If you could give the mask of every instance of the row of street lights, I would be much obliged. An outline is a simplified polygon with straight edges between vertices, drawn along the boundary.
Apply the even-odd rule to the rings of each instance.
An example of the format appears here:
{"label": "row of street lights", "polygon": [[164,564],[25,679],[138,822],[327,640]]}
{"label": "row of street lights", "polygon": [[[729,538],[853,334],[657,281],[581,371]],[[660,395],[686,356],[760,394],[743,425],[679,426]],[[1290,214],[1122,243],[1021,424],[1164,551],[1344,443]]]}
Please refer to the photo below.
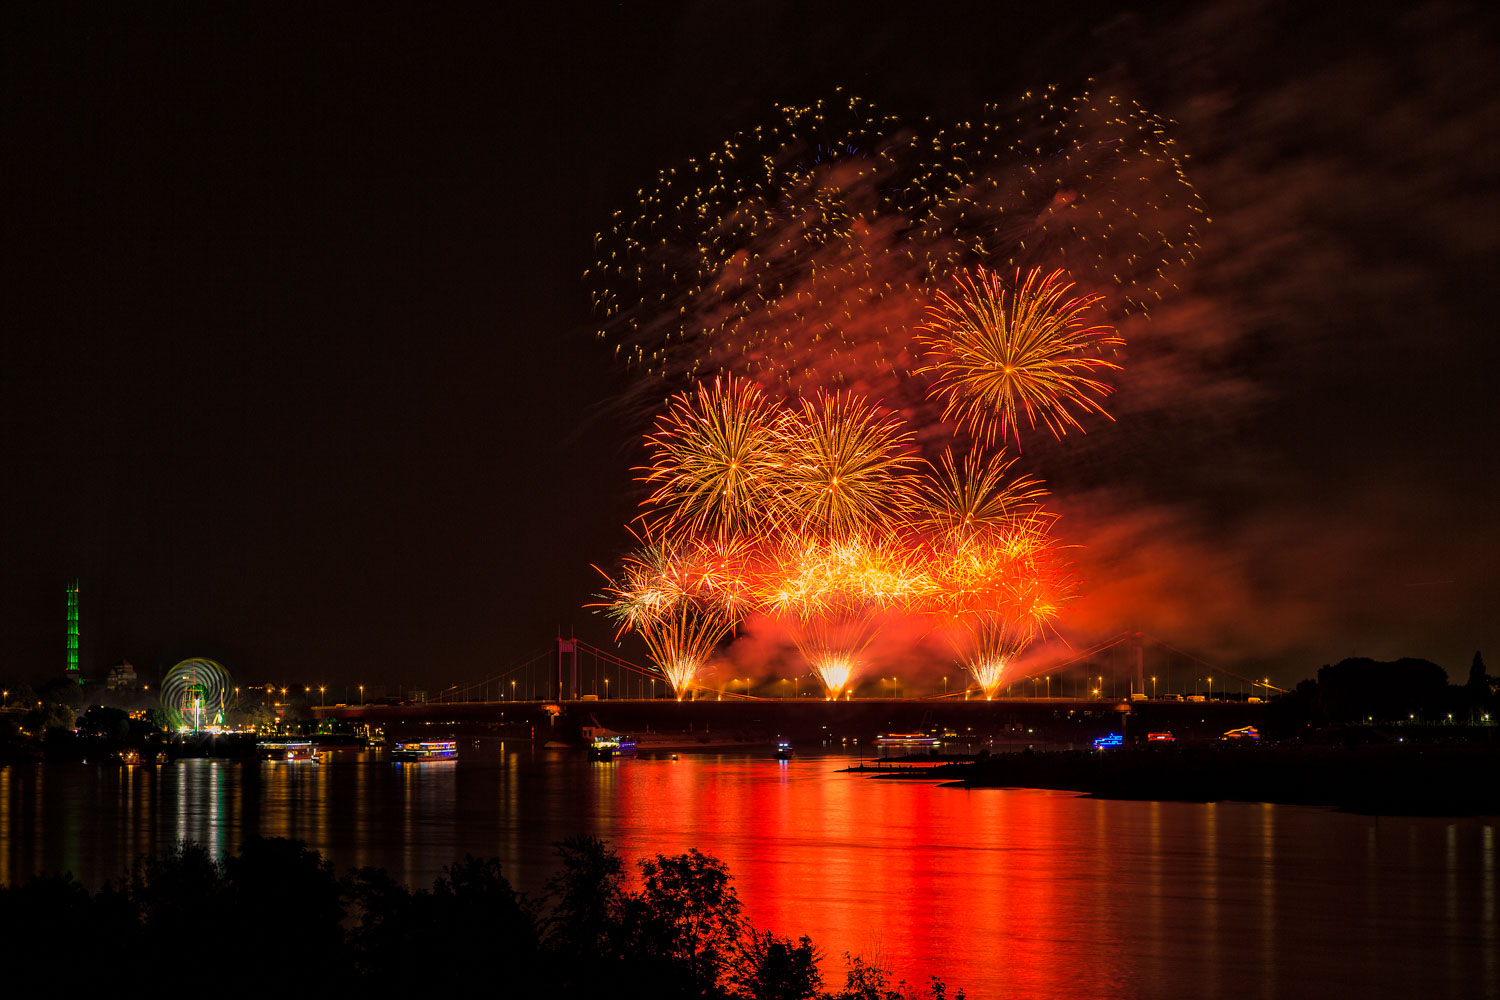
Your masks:
{"label": "row of street lights", "polygon": [[[787,698],[789,683],[792,697],[800,698],[800,676],[791,678],[780,678],[781,698]],[[1051,699],[1051,678],[1049,674],[1041,677],[1032,675],[1033,697],[1039,696],[1038,684],[1045,684],[1045,697]],[[1093,697],[1101,698],[1104,687],[1104,675],[1092,675],[1087,678],[1091,685],[1089,689]],[[899,676],[879,677],[880,684],[890,683],[890,698],[899,698]],[[729,692],[733,694],[735,685],[744,684],[744,694],[749,694],[754,681],[748,678],[731,678],[728,684]],[[1213,679],[1211,675],[1197,680],[1207,684],[1209,701],[1213,699]],[[1150,679],[1152,700],[1157,697],[1159,677],[1152,675]],[[321,707],[326,707],[326,685],[318,685]],[[510,684],[510,700],[515,701],[517,694],[517,680],[511,679]],[[605,700],[610,699],[610,678],[603,678]],[[1264,686],[1268,694],[1272,689],[1268,677],[1252,684]],[[358,686],[360,706],[365,705],[365,685]],[[651,678],[651,699],[656,698],[656,678]],[[942,677],[944,697],[948,692],[948,675]],[[239,702],[240,687],[235,687],[236,706]],[[287,695],[288,689],[284,687],[279,689],[284,700]],[[505,693],[502,685],[500,696],[504,701]],[[8,700],[8,690],[3,695]],[[303,689],[310,692],[310,685]]]}

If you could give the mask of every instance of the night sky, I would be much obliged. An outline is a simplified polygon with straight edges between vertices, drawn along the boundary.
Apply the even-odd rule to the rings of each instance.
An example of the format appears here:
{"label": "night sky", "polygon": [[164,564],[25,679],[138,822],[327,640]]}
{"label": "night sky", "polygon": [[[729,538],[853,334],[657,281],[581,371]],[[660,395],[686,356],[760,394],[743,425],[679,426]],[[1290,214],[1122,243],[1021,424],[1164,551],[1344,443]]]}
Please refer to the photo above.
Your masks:
{"label": "night sky", "polygon": [[215,657],[245,682],[441,684],[484,675],[568,630],[607,645],[613,629],[583,606],[625,547],[638,492],[630,477],[649,416],[616,403],[630,380],[596,338],[582,272],[593,264],[593,236],[657,173],[768,119],[777,103],[817,100],[841,85],[903,118],[959,119],[1032,88],[1110,89],[1167,117],[1213,225],[1111,405],[1118,422],[1025,457],[1051,484],[1088,590],[1064,624],[1073,643],[1140,628],[1225,666],[1289,683],[1347,655],[1430,657],[1460,681],[1476,648],[1500,660],[1494,310],[1500,228],[1500,49],[1494,17],[1466,4],[1305,11],[1299,3],[1155,6],[850,4],[538,4],[529,9],[200,4],[8,8],[0,25],[7,275],[0,383],[0,675],[38,680],[62,667],[65,581],[81,578],[85,667],[97,674],[124,656],[147,674],[189,655]]}

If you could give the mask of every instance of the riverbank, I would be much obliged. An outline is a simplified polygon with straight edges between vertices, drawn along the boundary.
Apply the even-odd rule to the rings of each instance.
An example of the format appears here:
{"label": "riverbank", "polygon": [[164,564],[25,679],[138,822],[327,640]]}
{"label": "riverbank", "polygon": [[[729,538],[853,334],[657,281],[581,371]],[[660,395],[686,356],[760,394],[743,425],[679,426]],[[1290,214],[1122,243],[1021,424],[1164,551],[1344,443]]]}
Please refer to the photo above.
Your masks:
{"label": "riverbank", "polygon": [[950,764],[906,776],[947,779],[946,786],[972,789],[1014,787],[1079,791],[1100,798],[1199,802],[1242,801],[1324,806],[1368,815],[1453,816],[1500,815],[1500,749],[1488,745],[1397,745],[1357,747],[1237,746],[1190,747],[1099,752],[1072,751],[997,755],[972,762]]}
{"label": "riverbank", "polygon": [[[383,869],[366,866],[339,876],[328,859],[299,839],[250,837],[233,856],[217,857],[208,845],[186,841],[136,862],[130,872],[94,894],[69,874],[34,877],[17,885],[0,885],[0,918],[10,953],[27,959],[8,963],[9,985],[21,992],[49,993],[77,947],[78,936],[85,935],[94,958],[123,982],[144,981],[176,960],[193,925],[209,926],[248,955],[275,955],[277,977],[304,993],[391,995],[468,993],[495,980],[499,968],[509,993],[589,999],[617,991],[619,982],[649,982],[662,997],[796,997],[808,1000],[920,1000],[948,995],[935,976],[926,990],[892,983],[884,967],[857,957],[845,960],[845,988],[823,991],[822,953],[806,935],[794,941],[748,923],[727,864],[698,850],[639,859],[639,888],[628,880],[626,860],[594,836],[576,835],[553,845],[560,865],[538,900],[514,890],[498,859],[467,856],[446,866],[429,890],[407,888]],[[263,997],[264,983],[244,978],[220,985],[218,996]]]}

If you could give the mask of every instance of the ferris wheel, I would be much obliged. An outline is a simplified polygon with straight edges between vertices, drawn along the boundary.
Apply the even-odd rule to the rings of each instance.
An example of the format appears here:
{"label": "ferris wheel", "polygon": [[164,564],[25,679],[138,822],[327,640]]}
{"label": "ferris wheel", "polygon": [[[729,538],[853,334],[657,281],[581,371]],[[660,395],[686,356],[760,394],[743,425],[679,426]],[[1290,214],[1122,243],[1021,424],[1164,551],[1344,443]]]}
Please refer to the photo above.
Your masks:
{"label": "ferris wheel", "polygon": [[225,722],[226,695],[230,687],[230,675],[217,661],[204,658],[188,658],[174,665],[167,673],[161,686],[160,695],[161,706],[168,717],[171,729],[197,731]]}

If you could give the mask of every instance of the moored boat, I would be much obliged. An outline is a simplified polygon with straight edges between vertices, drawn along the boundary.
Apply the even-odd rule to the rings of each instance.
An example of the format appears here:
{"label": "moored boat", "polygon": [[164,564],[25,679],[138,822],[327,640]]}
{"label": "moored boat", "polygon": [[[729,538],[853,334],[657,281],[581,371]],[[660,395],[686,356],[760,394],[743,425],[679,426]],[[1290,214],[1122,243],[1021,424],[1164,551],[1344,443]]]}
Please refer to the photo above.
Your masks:
{"label": "moored boat", "polygon": [[392,760],[398,762],[426,762],[457,759],[458,753],[457,742],[452,740],[429,741],[398,742],[393,745],[391,753]]}
{"label": "moored boat", "polygon": [[874,743],[879,747],[905,747],[934,749],[942,745],[942,741],[939,737],[925,733],[890,733],[878,735]]}
{"label": "moored boat", "polygon": [[316,746],[309,740],[269,740],[257,742],[257,749],[261,759],[288,762],[308,762],[317,763],[319,759]]}
{"label": "moored boat", "polygon": [[619,756],[633,756],[638,748],[635,740],[629,736],[622,735],[596,736],[590,743],[590,758],[596,760],[611,760]]}

